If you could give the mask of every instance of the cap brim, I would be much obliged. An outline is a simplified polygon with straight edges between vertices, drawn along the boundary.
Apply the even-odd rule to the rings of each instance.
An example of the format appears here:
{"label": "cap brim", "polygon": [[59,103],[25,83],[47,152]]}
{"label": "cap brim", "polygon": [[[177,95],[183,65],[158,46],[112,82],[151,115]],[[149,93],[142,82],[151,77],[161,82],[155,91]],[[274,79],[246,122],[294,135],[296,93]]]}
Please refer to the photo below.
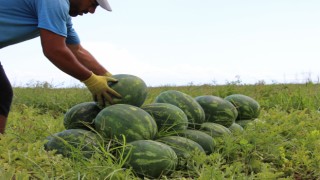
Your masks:
{"label": "cap brim", "polygon": [[108,11],[112,11],[112,10],[107,0],[97,0],[98,4],[104,9]]}

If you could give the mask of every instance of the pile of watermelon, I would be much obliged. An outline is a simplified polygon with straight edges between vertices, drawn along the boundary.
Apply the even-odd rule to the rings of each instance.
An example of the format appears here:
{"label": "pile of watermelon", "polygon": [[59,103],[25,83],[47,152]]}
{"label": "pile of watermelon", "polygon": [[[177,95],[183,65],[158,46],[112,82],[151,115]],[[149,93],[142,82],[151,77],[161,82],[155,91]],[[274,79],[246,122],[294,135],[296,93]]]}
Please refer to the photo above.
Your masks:
{"label": "pile of watermelon", "polygon": [[49,136],[45,148],[48,150],[56,150],[56,152],[67,157],[72,157],[82,155],[89,159],[104,143],[113,141],[114,146],[120,146],[124,147],[121,157],[126,157],[126,168],[130,168],[139,176],[150,178],[159,178],[162,176],[168,175],[178,169],[184,169],[188,168],[188,160],[198,153],[209,155],[214,151],[216,139],[226,136],[230,136],[237,131],[243,131],[246,124],[251,122],[259,116],[260,110],[260,106],[258,102],[252,98],[242,94],[233,94],[223,98],[218,96],[208,95],[193,97],[185,93],[174,90],[167,90],[162,92],[156,97],[152,103],[146,104],[145,101],[148,94],[148,90],[144,81],[140,78],[136,76],[128,74],[120,74],[112,76],[119,81],[108,85],[122,95],[122,99],[115,99],[113,105],[108,104],[105,108],[100,109],[95,102],[85,102],[72,107],[65,113],[64,122],[65,130]]}

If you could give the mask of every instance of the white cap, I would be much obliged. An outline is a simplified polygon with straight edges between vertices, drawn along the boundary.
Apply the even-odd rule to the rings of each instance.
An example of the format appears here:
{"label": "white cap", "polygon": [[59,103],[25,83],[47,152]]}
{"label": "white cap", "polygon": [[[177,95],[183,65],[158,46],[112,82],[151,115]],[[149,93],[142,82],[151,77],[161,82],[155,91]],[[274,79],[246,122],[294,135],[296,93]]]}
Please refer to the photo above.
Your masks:
{"label": "white cap", "polygon": [[112,10],[107,0],[97,0],[98,4],[104,9],[108,11],[112,11]]}

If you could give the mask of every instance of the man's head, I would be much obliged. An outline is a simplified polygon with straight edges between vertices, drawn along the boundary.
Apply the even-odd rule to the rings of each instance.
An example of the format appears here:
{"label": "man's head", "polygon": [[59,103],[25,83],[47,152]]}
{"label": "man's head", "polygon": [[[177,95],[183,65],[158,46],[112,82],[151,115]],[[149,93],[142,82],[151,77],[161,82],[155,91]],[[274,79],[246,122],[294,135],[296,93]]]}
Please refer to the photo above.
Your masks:
{"label": "man's head", "polygon": [[96,7],[100,5],[103,9],[110,11],[112,11],[112,10],[107,0],[69,0],[70,2],[70,7],[69,14],[74,17],[78,15],[81,15],[89,13],[94,13],[96,8]]}

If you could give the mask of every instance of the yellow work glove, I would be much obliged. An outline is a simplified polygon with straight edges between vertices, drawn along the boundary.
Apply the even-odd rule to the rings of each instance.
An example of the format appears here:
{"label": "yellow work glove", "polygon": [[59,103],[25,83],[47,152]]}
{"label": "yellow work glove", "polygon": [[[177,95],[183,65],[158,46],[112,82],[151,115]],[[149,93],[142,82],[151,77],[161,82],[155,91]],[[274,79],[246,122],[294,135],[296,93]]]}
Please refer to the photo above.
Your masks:
{"label": "yellow work glove", "polygon": [[107,73],[103,74],[103,76],[110,77],[113,75],[109,72],[105,72]]}
{"label": "yellow work glove", "polygon": [[94,101],[98,102],[98,104],[100,107],[104,107],[106,105],[105,101],[107,101],[111,104],[113,104],[112,97],[113,96],[118,97],[116,98],[121,98],[121,95],[108,86],[108,82],[117,82],[117,80],[113,78],[104,76],[98,76],[93,73],[92,74],[87,80],[82,81],[87,87],[92,94]]}

